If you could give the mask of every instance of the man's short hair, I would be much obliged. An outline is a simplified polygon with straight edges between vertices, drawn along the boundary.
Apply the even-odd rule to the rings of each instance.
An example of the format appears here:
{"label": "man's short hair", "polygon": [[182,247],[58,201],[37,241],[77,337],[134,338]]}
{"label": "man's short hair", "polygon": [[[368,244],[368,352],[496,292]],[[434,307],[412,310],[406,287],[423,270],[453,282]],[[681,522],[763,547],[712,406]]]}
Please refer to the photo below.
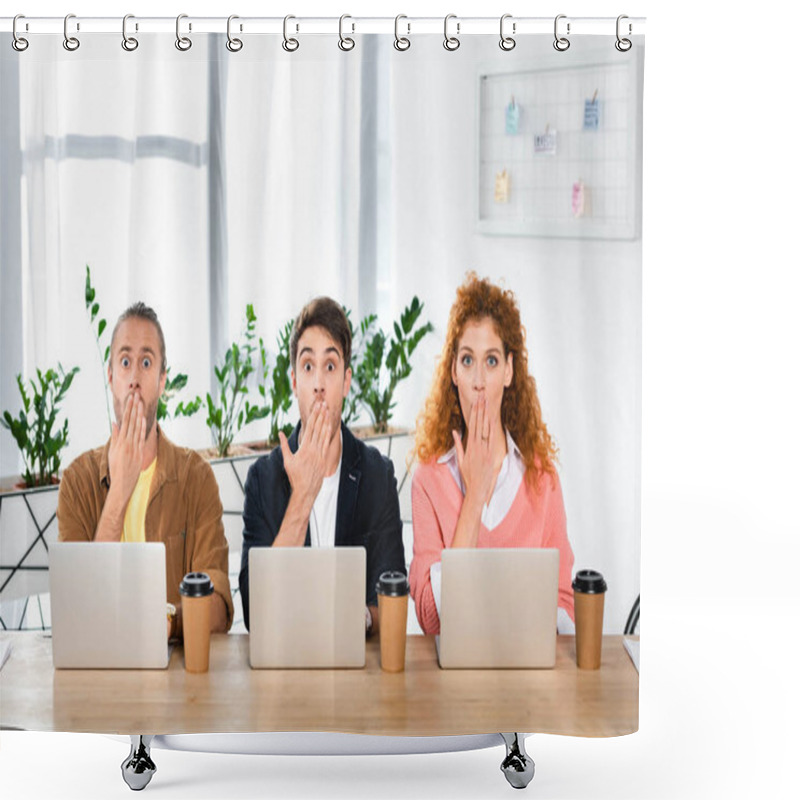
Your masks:
{"label": "man's short hair", "polygon": [[113,353],[113,345],[117,332],[117,330],[121,323],[131,318],[136,318],[146,320],[152,323],[155,327],[159,337],[161,356],[161,374],[165,372],[167,367],[164,335],[156,313],[152,308],[140,301],[128,307],[120,316],[117,321],[113,330],[111,342],[111,350]]}
{"label": "man's short hair", "polygon": [[346,370],[350,367],[352,336],[349,323],[342,306],[329,297],[323,297],[314,298],[301,310],[294,322],[290,342],[290,353],[292,370],[296,367],[297,352],[299,340],[304,332],[309,328],[317,326],[323,328],[328,334],[340,347]]}

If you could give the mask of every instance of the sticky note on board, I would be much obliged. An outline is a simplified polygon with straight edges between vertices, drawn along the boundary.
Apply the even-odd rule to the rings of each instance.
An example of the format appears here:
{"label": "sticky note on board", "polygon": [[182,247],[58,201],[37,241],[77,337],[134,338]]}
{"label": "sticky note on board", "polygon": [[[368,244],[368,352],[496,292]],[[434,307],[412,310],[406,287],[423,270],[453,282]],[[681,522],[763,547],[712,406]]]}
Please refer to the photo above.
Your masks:
{"label": "sticky note on board", "polygon": [[534,135],[534,153],[538,155],[555,155],[557,150],[557,132],[549,129],[542,133]]}
{"label": "sticky note on board", "polygon": [[573,217],[576,219],[591,216],[591,195],[588,187],[580,179],[573,184],[571,202]]}
{"label": "sticky note on board", "polygon": [[596,96],[595,98],[585,100],[584,111],[583,130],[598,130],[599,126],[599,101]]}
{"label": "sticky note on board", "polygon": [[496,174],[495,179],[495,184],[494,199],[495,203],[501,204],[508,203],[510,192],[510,176],[505,168],[502,172]]}
{"label": "sticky note on board", "polygon": [[505,131],[507,135],[514,135],[518,134],[519,128],[520,108],[513,97],[505,111]]}

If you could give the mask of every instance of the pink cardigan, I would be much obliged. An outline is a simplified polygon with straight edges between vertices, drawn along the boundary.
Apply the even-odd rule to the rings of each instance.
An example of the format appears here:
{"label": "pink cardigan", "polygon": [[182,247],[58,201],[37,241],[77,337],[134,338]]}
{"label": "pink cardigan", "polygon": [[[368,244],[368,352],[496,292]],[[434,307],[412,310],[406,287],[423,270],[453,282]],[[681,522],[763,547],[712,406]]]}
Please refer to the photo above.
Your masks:
{"label": "pink cardigan", "polygon": [[[410,588],[420,625],[426,634],[439,634],[439,620],[435,605],[430,577],[431,566],[441,560],[442,549],[451,546],[464,497],[446,464],[434,461],[418,466],[412,480],[413,555],[409,573]],[[574,558],[566,530],[566,519],[559,477],[545,473],[540,480],[538,492],[534,493],[523,480],[511,507],[501,522],[490,530],[482,523],[477,547],[557,547],[560,551],[559,584],[559,604],[574,621],[574,602],[571,581]]]}

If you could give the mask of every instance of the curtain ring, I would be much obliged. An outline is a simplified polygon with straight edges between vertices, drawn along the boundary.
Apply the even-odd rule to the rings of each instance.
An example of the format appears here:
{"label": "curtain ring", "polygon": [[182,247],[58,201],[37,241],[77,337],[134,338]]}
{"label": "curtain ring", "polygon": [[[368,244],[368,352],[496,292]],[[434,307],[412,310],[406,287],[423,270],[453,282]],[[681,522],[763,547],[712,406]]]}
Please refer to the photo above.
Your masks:
{"label": "curtain ring", "polygon": [[242,40],[231,36],[231,24],[234,19],[239,19],[238,15],[232,15],[228,17],[227,26],[227,37],[226,48],[231,52],[239,52],[243,46]]}
{"label": "curtain ring", "polygon": [[[499,48],[507,52],[513,50],[516,45],[515,39],[511,36],[504,36],[504,23],[506,19],[512,19],[512,14],[503,14],[500,20],[500,37]],[[515,23],[512,23],[512,32],[515,33],[516,29]]]}
{"label": "curtain ring", "polygon": [[[571,43],[568,38],[559,36],[558,27],[559,20],[568,18],[564,14],[560,14],[555,17],[554,28],[554,33],[555,39],[553,45],[556,50],[560,52],[563,52],[569,49]],[[570,32],[570,23],[567,22],[566,32],[568,36]]]}
{"label": "curtain ring", "polygon": [[[339,38],[338,47],[343,51],[350,51],[354,49],[355,45],[355,41],[350,37],[343,37],[343,23],[345,19],[353,19],[349,14],[343,14],[339,20]],[[353,34],[355,31],[355,24],[351,22]]]}
{"label": "curtain ring", "polygon": [[74,14],[67,14],[64,19],[64,36],[63,47],[70,52],[77,50],[80,45],[80,41],[75,37],[69,36],[68,29],[68,25],[69,19],[73,19],[77,16]]}
{"label": "curtain ring", "polygon": [[[176,19],[176,40],[175,45],[178,50],[183,51],[189,50],[192,46],[192,40],[188,37],[181,35],[180,28],[180,23],[182,19],[188,18],[188,14],[179,14]],[[191,30],[191,25],[189,29]]]}
{"label": "curtain ring", "polygon": [[19,19],[25,19],[24,15],[18,14],[13,18],[12,29],[12,46],[15,51],[22,52],[28,48],[29,44],[27,39],[18,35],[17,30],[17,23]]}
{"label": "curtain ring", "polygon": [[288,20],[297,18],[292,15],[288,15],[284,18],[283,29],[283,39],[282,46],[285,51],[290,52],[296,51],[299,47],[299,41],[295,38],[290,38],[287,36],[288,26]]}
{"label": "curtain ring", "polygon": [[[411,45],[410,39],[406,37],[399,37],[399,23],[400,19],[407,19],[406,15],[402,14],[395,17],[395,38],[394,45],[395,49],[402,52],[408,50]],[[410,34],[410,23],[407,23],[408,34]]]}
{"label": "curtain ring", "polygon": [[[632,43],[630,39],[626,38],[621,38],[620,33],[620,24],[623,19],[629,19],[627,15],[621,15],[617,18],[616,25],[616,37],[615,48],[620,52],[628,52],[632,47]],[[628,33],[630,34],[632,30],[630,23],[628,25]]]}
{"label": "curtain ring", "polygon": [[139,45],[138,39],[127,35],[127,23],[129,19],[133,19],[135,15],[128,14],[123,17],[122,26],[122,40],[121,45],[123,49],[129,52],[135,51]]}
{"label": "curtain ring", "polygon": [[[451,52],[457,50],[460,46],[460,40],[455,36],[448,36],[448,24],[450,19],[457,19],[456,14],[449,14],[445,17],[444,24],[444,40],[443,45],[445,49]],[[460,33],[460,23],[457,23],[456,33]]]}

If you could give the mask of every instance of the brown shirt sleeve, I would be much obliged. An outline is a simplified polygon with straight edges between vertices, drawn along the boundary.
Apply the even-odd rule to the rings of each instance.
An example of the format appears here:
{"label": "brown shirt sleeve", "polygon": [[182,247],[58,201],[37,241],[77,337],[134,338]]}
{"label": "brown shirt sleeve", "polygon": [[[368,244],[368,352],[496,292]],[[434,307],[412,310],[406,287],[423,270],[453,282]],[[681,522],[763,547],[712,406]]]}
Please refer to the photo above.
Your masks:
{"label": "brown shirt sleeve", "polygon": [[193,540],[191,544],[191,552],[187,552],[187,563],[190,571],[199,571],[207,573],[211,579],[216,593],[222,597],[227,607],[227,629],[230,629],[233,619],[233,604],[228,573],[228,546],[222,519],[223,508],[220,500],[218,486],[210,465],[197,455],[196,461],[192,466],[195,471],[195,478],[191,483],[196,490],[193,506],[189,514],[193,516]]}
{"label": "brown shirt sleeve", "polygon": [[58,530],[59,541],[93,541],[99,516],[92,513],[89,482],[91,476],[85,475],[87,465],[76,462],[63,472],[59,488],[57,508]]}

